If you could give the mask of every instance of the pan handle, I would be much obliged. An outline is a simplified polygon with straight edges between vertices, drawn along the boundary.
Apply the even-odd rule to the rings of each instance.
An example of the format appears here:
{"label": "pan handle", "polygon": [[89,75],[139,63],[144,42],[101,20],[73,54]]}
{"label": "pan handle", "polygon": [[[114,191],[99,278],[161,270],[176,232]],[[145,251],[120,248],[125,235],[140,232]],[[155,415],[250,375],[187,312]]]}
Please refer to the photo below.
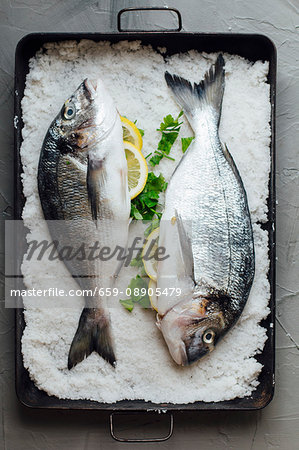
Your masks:
{"label": "pan handle", "polygon": [[[173,415],[172,413],[166,414],[169,418],[169,427],[167,435],[155,438],[131,438],[133,439],[128,438],[124,438],[115,434],[115,425],[113,419],[115,415],[126,415],[129,413],[122,413],[120,412],[116,413],[112,412],[110,415],[110,433],[113,439],[120,442],[138,443],[161,442],[168,440],[172,435],[173,434],[174,420]],[[128,414],[135,414],[140,413],[137,411],[133,411]]]}
{"label": "pan handle", "polygon": [[[182,19],[181,14],[178,9],[165,6],[166,7],[128,7],[123,9],[118,12],[117,19],[117,28],[119,32],[129,31],[130,32],[135,31],[137,30],[131,29],[126,29],[122,28],[121,23],[121,17],[125,12],[136,11],[169,11],[173,12],[177,15],[178,23],[178,24],[177,28],[170,29],[166,30],[163,29],[163,33],[165,31],[181,31],[182,27]],[[159,30],[146,30],[146,32],[159,32]],[[137,31],[142,31],[143,30],[139,30]]]}

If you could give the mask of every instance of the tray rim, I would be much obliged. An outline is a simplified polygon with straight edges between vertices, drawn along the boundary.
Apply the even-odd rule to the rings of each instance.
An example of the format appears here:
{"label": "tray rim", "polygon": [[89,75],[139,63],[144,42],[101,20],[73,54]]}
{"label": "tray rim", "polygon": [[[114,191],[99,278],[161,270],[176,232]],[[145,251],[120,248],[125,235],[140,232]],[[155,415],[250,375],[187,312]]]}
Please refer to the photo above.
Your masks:
{"label": "tray rim", "polygon": [[[227,38],[234,39],[258,39],[265,42],[269,48],[269,59],[271,63],[269,68],[272,78],[270,85],[271,117],[270,121],[271,133],[270,149],[271,167],[269,177],[268,219],[269,229],[269,252],[270,266],[268,276],[270,287],[270,312],[266,320],[270,320],[274,326],[266,328],[268,337],[265,345],[270,346],[272,350],[271,371],[273,378],[271,386],[266,396],[260,398],[260,402],[250,403],[252,396],[240,398],[219,402],[209,402],[197,401],[193,403],[181,404],[162,403],[158,404],[141,400],[124,400],[113,403],[103,403],[90,400],[80,400],[60,399],[54,396],[50,396],[38,388],[29,377],[28,371],[24,368],[21,350],[21,342],[24,326],[24,318],[23,309],[17,308],[15,312],[16,337],[15,372],[16,377],[15,384],[17,397],[23,405],[30,408],[45,409],[78,410],[123,411],[138,412],[153,411],[167,411],[171,412],[178,411],[216,411],[230,410],[237,411],[260,410],[269,404],[273,398],[274,392],[275,352],[275,239],[276,212],[275,191],[275,125],[277,54],[274,42],[267,35],[252,33],[209,33],[177,31],[156,31],[144,32],[139,30],[135,32],[130,31],[114,32],[81,32],[77,33],[71,32],[38,32],[30,33],[21,38],[16,47],[15,58],[15,116],[20,117],[21,108],[20,104],[21,100],[18,94],[18,57],[24,45],[32,40],[41,39],[45,42],[56,41],[90,39],[97,38],[96,41],[110,40],[112,38],[116,41],[147,38],[174,35],[177,39],[182,36],[211,39]],[[18,127],[14,129],[15,173],[16,179],[14,195],[14,219],[20,219],[22,208],[19,197],[23,195],[20,176],[22,167],[20,159],[21,131],[21,121],[19,121]],[[22,383],[24,376],[27,377],[33,388],[48,399],[48,404],[37,402],[31,399],[27,387],[27,398]]]}

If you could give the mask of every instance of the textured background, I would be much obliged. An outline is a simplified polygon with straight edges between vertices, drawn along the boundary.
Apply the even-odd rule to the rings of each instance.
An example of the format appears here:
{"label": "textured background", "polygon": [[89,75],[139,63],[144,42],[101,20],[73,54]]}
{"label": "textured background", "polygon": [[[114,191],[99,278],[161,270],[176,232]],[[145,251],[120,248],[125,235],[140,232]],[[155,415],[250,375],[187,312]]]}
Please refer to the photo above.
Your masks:
{"label": "textured background", "polygon": [[[0,448],[11,450],[32,449],[115,449],[125,445],[112,440],[108,431],[108,415],[103,413],[57,412],[29,410],[19,404],[14,391],[14,311],[4,309],[3,253],[4,243],[4,220],[12,215],[13,187],[13,90],[14,53],[17,42],[26,34],[36,31],[103,31],[116,30],[116,11],[128,6],[159,6],[166,5],[179,8],[183,18],[183,29],[187,31],[220,32],[249,32],[265,34],[273,40],[278,50],[277,129],[277,300],[276,392],[274,399],[266,409],[258,412],[240,412],[184,414],[176,414],[174,434],[170,441],[156,445],[162,449],[225,449],[259,450],[268,449],[297,450],[299,439],[299,360],[298,249],[299,222],[298,217],[298,170],[299,126],[296,120],[299,98],[298,81],[299,5],[298,0],[191,0],[146,1],[136,0],[0,0],[0,167],[1,257],[0,364],[1,398]],[[118,432],[133,434],[144,430],[149,434],[163,432],[156,418],[146,418],[144,425],[135,417],[119,425]],[[168,13],[156,17],[131,17],[127,23],[129,27],[148,27],[155,21],[157,28],[176,27],[176,18]],[[134,449],[152,447],[156,444],[135,444]]]}

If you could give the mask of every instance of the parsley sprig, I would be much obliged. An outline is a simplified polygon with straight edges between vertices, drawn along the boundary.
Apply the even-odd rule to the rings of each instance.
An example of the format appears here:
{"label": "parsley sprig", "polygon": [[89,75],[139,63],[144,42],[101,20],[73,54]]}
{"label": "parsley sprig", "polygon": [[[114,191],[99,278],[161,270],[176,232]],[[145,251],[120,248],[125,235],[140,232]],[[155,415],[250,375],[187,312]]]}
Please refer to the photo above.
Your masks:
{"label": "parsley sprig", "polygon": [[191,137],[181,138],[182,148],[182,152],[185,153],[188,148],[193,140],[194,140],[194,136]]}
{"label": "parsley sprig", "polygon": [[[131,291],[131,295],[130,298],[123,300],[119,300],[122,305],[130,312],[132,311],[137,302],[141,307],[146,308],[150,308],[150,302],[148,294],[148,282],[143,278],[139,274],[134,278],[132,278],[130,283],[128,287]],[[146,293],[143,295],[140,293],[145,291]]]}
{"label": "parsley sprig", "polygon": [[136,198],[131,201],[131,217],[138,220],[152,220],[154,216],[160,217],[161,213],[158,211],[159,203],[159,199],[160,193],[165,191],[167,187],[167,184],[162,174],[156,176],[153,172],[149,172],[147,181],[143,190]]}
{"label": "parsley sprig", "polygon": [[[149,164],[154,167],[160,163],[161,159],[166,158],[174,161],[174,158],[170,157],[169,154],[172,147],[178,136],[181,126],[183,122],[179,122],[179,118],[183,115],[183,111],[181,111],[176,119],[170,114],[163,118],[163,122],[161,122],[160,127],[156,130],[162,132],[161,138],[158,144],[157,150],[154,151],[154,155],[149,159]],[[146,156],[149,157],[150,155]]]}

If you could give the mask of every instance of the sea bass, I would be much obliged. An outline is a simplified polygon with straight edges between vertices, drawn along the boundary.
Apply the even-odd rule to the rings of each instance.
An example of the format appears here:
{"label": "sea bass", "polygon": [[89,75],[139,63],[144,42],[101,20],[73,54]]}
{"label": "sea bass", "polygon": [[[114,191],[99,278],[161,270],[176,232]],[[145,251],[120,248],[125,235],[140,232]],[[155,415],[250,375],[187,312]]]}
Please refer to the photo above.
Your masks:
{"label": "sea bass", "polygon": [[[166,192],[165,207],[160,226],[159,246],[165,247],[168,258],[158,262],[157,286],[162,294],[157,299],[158,318],[157,324],[163,335],[173,359],[178,365],[188,365],[211,352],[219,341],[236,322],[240,316],[248,298],[254,276],[254,250],[252,226],[245,190],[239,172],[227,147],[220,142],[218,132],[225,82],[224,60],[220,54],[215,64],[210,68],[201,82],[192,86],[190,82],[180,77],[166,73],[165,78],[179,105],[183,110],[195,134],[195,138],[172,175]],[[170,295],[169,287],[181,289],[180,296]]]}
{"label": "sea bass", "polygon": [[[127,244],[130,207],[130,200],[127,179],[127,166],[123,144],[121,120],[112,99],[100,79],[95,81],[86,79],[64,104],[60,112],[50,126],[44,140],[40,156],[38,171],[38,189],[42,208],[52,239],[59,242],[58,250],[66,246],[79,250],[82,244],[88,247],[98,242],[99,246],[113,249],[117,244],[125,249]],[[80,258],[65,258],[64,262],[82,290],[86,290],[85,303],[74,338],[69,351],[68,368],[70,369],[94,351],[114,366],[116,360],[113,348],[109,316],[106,303],[107,299],[99,294],[99,288],[111,286],[112,275],[117,269],[114,261],[104,261],[100,258],[78,257]]]}

